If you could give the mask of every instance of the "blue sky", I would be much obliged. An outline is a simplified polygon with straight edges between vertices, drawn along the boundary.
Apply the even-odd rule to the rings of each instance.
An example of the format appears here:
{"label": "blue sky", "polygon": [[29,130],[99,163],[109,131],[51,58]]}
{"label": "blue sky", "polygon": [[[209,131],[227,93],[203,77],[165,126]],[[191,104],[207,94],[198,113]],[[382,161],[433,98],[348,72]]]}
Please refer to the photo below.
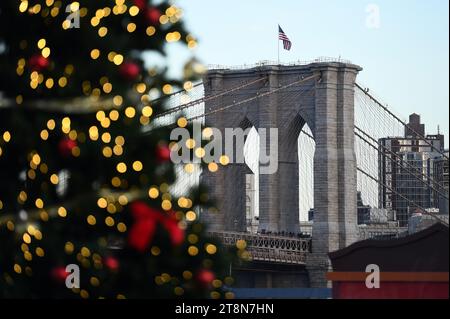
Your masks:
{"label": "blue sky", "polygon": [[[177,0],[176,4],[184,9],[184,19],[190,31],[198,37],[200,46],[193,52],[204,64],[238,65],[254,63],[263,60],[277,60],[277,23],[281,25],[294,44],[291,52],[283,51],[280,58],[284,62],[311,60],[320,56],[341,57],[365,68],[357,80],[370,88],[404,118],[413,112],[421,114],[429,133],[435,133],[438,123],[446,136],[446,143],[448,147],[449,117],[449,28],[449,0],[376,0],[372,1],[358,0],[213,0]],[[379,28],[369,28],[366,23],[369,15],[366,11],[369,4],[375,4],[379,10]],[[175,64],[193,53],[181,51],[177,45],[171,45],[172,60]]]}

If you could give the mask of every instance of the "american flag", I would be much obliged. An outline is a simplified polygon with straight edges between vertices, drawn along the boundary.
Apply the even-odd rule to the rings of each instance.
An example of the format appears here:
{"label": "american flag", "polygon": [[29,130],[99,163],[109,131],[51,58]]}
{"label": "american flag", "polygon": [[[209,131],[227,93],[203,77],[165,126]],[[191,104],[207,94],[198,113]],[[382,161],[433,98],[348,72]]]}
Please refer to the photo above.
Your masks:
{"label": "american flag", "polygon": [[289,51],[291,49],[292,45],[292,43],[286,35],[280,26],[279,27],[279,40],[282,40],[283,42],[284,49]]}

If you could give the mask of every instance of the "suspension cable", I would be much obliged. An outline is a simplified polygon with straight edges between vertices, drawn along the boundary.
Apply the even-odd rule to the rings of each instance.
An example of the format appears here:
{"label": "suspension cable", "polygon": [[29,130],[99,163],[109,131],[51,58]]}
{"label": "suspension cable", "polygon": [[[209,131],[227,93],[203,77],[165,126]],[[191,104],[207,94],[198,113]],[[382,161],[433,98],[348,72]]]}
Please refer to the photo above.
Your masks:
{"label": "suspension cable", "polygon": [[[405,199],[409,202],[411,202],[411,201],[402,195],[395,191],[394,191],[389,187],[383,184],[377,179],[368,174],[360,168],[358,167],[356,168],[374,181],[380,185],[384,186],[390,190],[390,191],[395,193],[399,195],[401,197]],[[363,137],[359,135],[359,134],[355,132],[355,135],[362,139],[364,141],[379,152],[379,150],[373,145]],[[444,194],[441,192],[435,189],[434,187],[427,185],[428,186],[441,195],[445,198],[448,199],[448,195]],[[308,137],[312,139],[314,139],[314,137],[306,131],[302,130],[303,133]],[[415,203],[413,204],[417,206],[417,207],[424,211],[426,210],[422,208],[422,207]],[[358,130],[360,130],[363,134],[367,135],[367,133],[366,133],[357,127],[355,126]],[[368,136],[378,144],[373,138],[368,135]],[[412,175],[416,177],[418,176],[414,174],[413,174]],[[419,179],[422,181],[424,180]],[[437,216],[432,215],[435,217]]]}
{"label": "suspension cable", "polygon": [[[208,115],[215,114],[234,107],[245,104],[257,99],[264,97],[282,90],[304,82],[306,82],[320,76],[319,73],[290,83],[275,89],[261,94],[257,94],[256,96],[231,104],[225,106],[221,108],[185,119],[189,122],[193,121],[197,119],[202,118]],[[176,126],[176,123],[161,126],[158,128]],[[228,94],[231,91],[225,91],[222,95]]]}
{"label": "suspension cable", "polygon": [[407,128],[415,134],[419,139],[424,141],[426,144],[446,158],[448,160],[450,159],[449,158],[446,154],[436,147],[431,143],[422,135],[412,128],[411,127],[392,112],[372,95],[368,92],[361,86],[357,83],[355,83],[355,86],[373,101],[386,112],[399,122],[405,127]]}
{"label": "suspension cable", "polygon": [[230,93],[237,91],[254,84],[267,79],[267,77],[263,77],[252,81],[248,82],[241,85],[215,95],[210,95],[212,96],[205,97],[186,103],[170,109],[161,113],[154,117],[154,119],[156,119],[169,115],[173,113],[178,112],[190,107],[218,98]]}
{"label": "suspension cable", "polygon": [[224,111],[233,107],[238,106],[269,95],[275,93],[279,91],[293,86],[301,83],[306,82],[319,76],[321,75],[314,75],[307,77],[288,84],[267,92],[260,94],[258,94],[254,97],[249,98],[229,105],[223,107],[203,114],[189,118],[188,121],[190,121],[209,115]]}

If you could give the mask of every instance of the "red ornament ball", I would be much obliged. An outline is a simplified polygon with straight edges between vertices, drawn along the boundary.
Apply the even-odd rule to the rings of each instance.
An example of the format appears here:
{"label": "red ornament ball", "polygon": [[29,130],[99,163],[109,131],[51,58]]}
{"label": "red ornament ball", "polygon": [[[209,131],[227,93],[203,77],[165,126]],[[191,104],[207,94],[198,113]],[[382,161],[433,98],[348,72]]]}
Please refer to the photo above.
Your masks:
{"label": "red ornament ball", "polygon": [[205,286],[209,286],[215,279],[215,275],[212,271],[205,269],[201,269],[197,274],[196,278],[200,285]]}
{"label": "red ornament ball", "polygon": [[159,25],[160,22],[159,21],[162,14],[160,10],[159,9],[155,7],[152,7],[147,9],[146,14],[147,21],[152,25],[155,26]]}
{"label": "red ornament ball", "polygon": [[120,265],[119,266],[119,262],[116,257],[109,256],[104,259],[104,263],[107,268],[113,271],[114,271],[118,270]]}
{"label": "red ornament ball", "polygon": [[141,69],[139,65],[133,62],[125,62],[120,66],[119,71],[120,75],[127,80],[132,81],[137,79],[141,72]]}
{"label": "red ornament ball", "polygon": [[64,283],[69,273],[67,273],[65,267],[61,266],[60,266],[53,268],[51,271],[51,278],[56,282],[60,283]]}
{"label": "red ornament ball", "polygon": [[171,151],[169,147],[170,146],[165,145],[158,145],[156,151],[156,155],[158,162],[166,162],[170,160]]}
{"label": "red ornament ball", "polygon": [[72,150],[77,146],[77,142],[65,137],[59,142],[58,147],[59,153],[64,157],[68,157],[72,155]]}
{"label": "red ornament ball", "polygon": [[28,66],[29,64],[31,70],[36,71],[42,71],[48,68],[50,64],[50,61],[46,58],[39,54],[36,54],[29,58],[28,62]]}
{"label": "red ornament ball", "polygon": [[144,10],[147,6],[147,0],[134,0],[134,5],[138,7],[140,10]]}

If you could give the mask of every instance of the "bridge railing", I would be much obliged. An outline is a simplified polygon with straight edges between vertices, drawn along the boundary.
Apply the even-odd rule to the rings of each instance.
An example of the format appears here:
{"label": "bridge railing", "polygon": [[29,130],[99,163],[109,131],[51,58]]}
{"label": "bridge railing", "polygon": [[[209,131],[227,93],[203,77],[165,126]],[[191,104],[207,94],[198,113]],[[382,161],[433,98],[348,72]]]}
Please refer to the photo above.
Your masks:
{"label": "bridge railing", "polygon": [[220,240],[225,246],[236,246],[236,243],[240,240],[244,240],[246,244],[246,249],[250,254],[252,260],[278,263],[293,264],[305,264],[306,260],[306,256],[311,250],[311,238],[295,238],[279,236],[274,236],[262,234],[256,234],[233,232],[211,232],[210,235]]}
{"label": "bridge railing", "polygon": [[230,66],[214,64],[207,65],[207,70],[242,70],[252,68],[267,66],[274,66],[278,65],[287,66],[297,66],[306,65],[314,63],[320,63],[335,62],[346,63],[351,64],[351,61],[339,58],[329,57],[320,57],[313,60],[300,60],[292,62],[281,62],[266,60],[261,61],[257,63],[252,64],[236,65]]}

